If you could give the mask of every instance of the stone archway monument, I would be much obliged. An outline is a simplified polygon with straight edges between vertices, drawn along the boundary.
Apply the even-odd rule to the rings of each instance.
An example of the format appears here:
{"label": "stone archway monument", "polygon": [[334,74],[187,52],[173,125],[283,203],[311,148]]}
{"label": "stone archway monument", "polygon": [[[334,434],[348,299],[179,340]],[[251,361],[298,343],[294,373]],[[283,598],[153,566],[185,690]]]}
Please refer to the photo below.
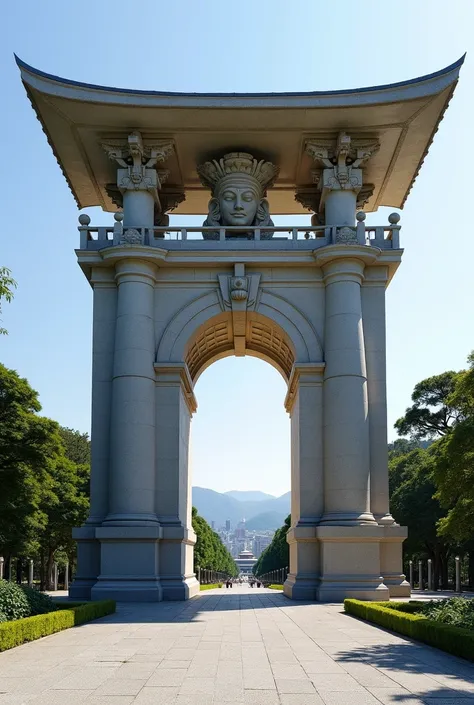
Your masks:
{"label": "stone archway monument", "polygon": [[[401,260],[399,215],[391,214],[385,224],[367,227],[364,214],[385,206],[402,208],[457,82],[462,60],[440,72],[404,83],[359,90],[300,94],[190,94],[132,91],[81,84],[45,74],[18,61],[25,88],[79,208],[97,206],[116,215],[108,227],[95,227],[87,214],[80,215],[78,261],[93,290],[92,456],[90,518],[74,533],[78,546],[78,570],[69,593],[76,598],[113,598],[129,601],[181,600],[195,595],[199,588],[194,572],[188,446],[191,417],[197,408],[193,388],[198,375],[214,361],[228,355],[255,355],[276,367],[288,383],[285,405],[291,417],[291,487],[290,572],[283,591],[293,599],[337,601],[347,597],[375,600],[410,594],[402,569],[402,543],[407,533],[390,515],[388,489],[385,328],[385,291]],[[245,463],[245,409],[235,409],[230,398],[223,410],[236,432],[235,451]],[[312,213],[311,225],[275,227],[272,215]],[[202,227],[171,227],[168,213],[205,217]]]}

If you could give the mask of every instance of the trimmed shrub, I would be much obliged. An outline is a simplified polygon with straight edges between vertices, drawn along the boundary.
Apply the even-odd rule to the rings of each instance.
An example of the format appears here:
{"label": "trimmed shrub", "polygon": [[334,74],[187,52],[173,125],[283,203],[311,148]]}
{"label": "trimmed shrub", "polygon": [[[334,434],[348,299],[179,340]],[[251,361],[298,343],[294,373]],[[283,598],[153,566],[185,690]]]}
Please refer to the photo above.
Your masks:
{"label": "trimmed shrub", "polygon": [[107,615],[115,612],[116,604],[112,599],[96,602],[82,604],[74,608],[62,609],[48,613],[25,618],[0,624],[0,652],[51,634]]}
{"label": "trimmed shrub", "polygon": [[[418,603],[418,613],[408,613],[395,608],[398,603],[375,603],[365,602],[353,599],[345,599],[344,604],[344,610],[348,613],[379,625],[388,629],[420,641],[466,659],[474,661],[474,632],[466,629],[437,622],[423,616],[420,612],[423,607],[423,603]],[[415,603],[400,603],[405,606],[412,604],[415,612]]]}
{"label": "trimmed shrub", "polygon": [[7,620],[17,620],[29,616],[31,612],[30,606],[27,598],[21,587],[15,583],[4,580],[0,580],[0,611],[6,616]]}
{"label": "trimmed shrub", "polygon": [[6,622],[7,620],[7,619],[6,615],[2,612],[0,610],[0,623]]}
{"label": "trimmed shrub", "polygon": [[47,613],[58,610],[57,606],[53,601],[50,596],[32,588],[23,585],[21,589],[22,589],[28,601],[30,608],[30,615],[33,616]]}

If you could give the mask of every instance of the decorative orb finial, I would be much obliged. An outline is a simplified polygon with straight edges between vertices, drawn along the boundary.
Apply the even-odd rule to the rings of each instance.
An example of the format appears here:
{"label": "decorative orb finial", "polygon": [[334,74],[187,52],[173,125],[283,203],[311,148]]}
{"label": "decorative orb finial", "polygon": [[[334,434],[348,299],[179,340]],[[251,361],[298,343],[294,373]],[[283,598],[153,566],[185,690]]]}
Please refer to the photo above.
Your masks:
{"label": "decorative orb finial", "polygon": [[119,223],[123,221],[124,216],[123,212],[116,212],[114,215],[114,220]]}
{"label": "decorative orb finial", "polygon": [[366,217],[366,213],[363,211],[359,211],[356,215],[356,219],[358,222],[362,222],[365,221]]}
{"label": "decorative orb finial", "polygon": [[390,224],[395,225],[400,221],[400,216],[398,213],[394,212],[395,213],[391,213],[388,217],[388,220]]}
{"label": "decorative orb finial", "polygon": [[80,214],[78,218],[80,225],[84,226],[88,226],[90,223],[91,222],[91,218],[86,214]]}

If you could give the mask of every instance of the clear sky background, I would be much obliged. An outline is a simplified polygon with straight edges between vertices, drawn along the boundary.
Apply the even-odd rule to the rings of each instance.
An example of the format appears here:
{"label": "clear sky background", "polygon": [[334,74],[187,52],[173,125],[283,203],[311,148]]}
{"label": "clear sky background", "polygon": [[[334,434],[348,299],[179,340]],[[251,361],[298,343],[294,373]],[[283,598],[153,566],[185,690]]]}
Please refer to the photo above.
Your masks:
{"label": "clear sky background", "polygon": [[[76,206],[28,101],[12,53],[16,52],[24,61],[44,71],[75,80],[127,88],[199,92],[304,91],[355,88],[406,80],[441,69],[468,52],[456,92],[401,216],[404,260],[387,293],[389,436],[394,438],[393,424],[408,404],[415,382],[448,369],[461,369],[474,346],[473,325],[474,241],[473,206],[474,10],[473,0],[398,0],[389,4],[381,1],[253,0],[226,3],[221,0],[182,0],[174,3],[150,0],[133,3],[122,0],[26,0],[11,2],[2,5],[0,133],[2,137],[0,181],[1,220],[0,263],[11,268],[19,286],[13,304],[4,306],[3,323],[10,335],[0,339],[0,361],[24,375],[39,392],[44,414],[67,426],[88,432],[90,421],[91,336],[92,292],[76,262],[74,249],[79,243]],[[196,389],[200,409],[192,424],[193,483],[221,491],[233,489],[258,489],[279,495],[290,488],[289,420],[283,408],[285,385],[279,374],[267,364],[251,358],[228,358],[213,365],[201,376]],[[112,216],[96,209],[86,209],[95,224],[111,224]],[[382,209],[367,222],[384,224],[390,210]]]}

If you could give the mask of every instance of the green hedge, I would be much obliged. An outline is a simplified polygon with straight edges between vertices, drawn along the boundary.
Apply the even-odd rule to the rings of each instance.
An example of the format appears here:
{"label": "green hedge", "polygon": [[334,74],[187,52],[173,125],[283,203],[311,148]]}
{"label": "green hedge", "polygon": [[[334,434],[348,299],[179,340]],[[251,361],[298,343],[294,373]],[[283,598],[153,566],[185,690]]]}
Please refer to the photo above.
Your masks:
{"label": "green hedge", "polygon": [[74,626],[114,613],[116,608],[116,603],[112,600],[105,600],[96,602],[86,603],[48,613],[7,622],[0,623],[0,652]]}
{"label": "green hedge", "polygon": [[420,610],[423,604],[411,602],[407,603],[373,603],[347,598],[344,602],[344,609],[348,613],[388,629],[425,643],[460,657],[474,661],[474,632],[459,627],[455,627],[430,620],[416,613]]}

